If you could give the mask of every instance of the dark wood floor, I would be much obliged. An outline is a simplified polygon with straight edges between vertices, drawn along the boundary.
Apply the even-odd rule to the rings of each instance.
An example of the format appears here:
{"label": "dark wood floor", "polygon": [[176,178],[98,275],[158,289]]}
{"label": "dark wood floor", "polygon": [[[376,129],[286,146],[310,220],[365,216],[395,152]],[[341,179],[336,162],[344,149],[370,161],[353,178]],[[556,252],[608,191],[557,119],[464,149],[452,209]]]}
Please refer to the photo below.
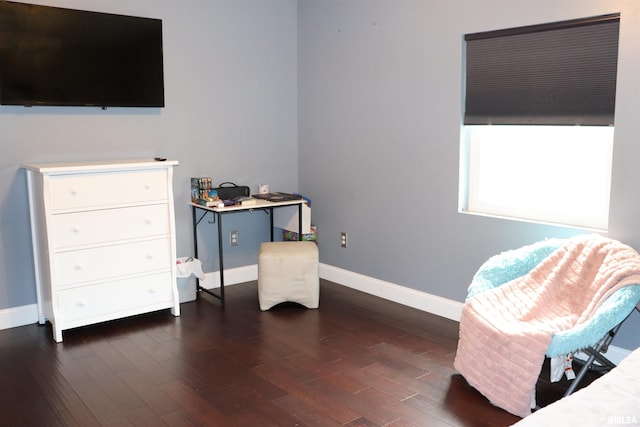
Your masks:
{"label": "dark wood floor", "polygon": [[[176,319],[165,311],[64,332],[64,343],[57,344],[52,341],[50,326],[32,325],[0,331],[0,426],[318,426],[507,426],[520,419],[492,406],[453,369],[458,330],[456,323],[322,280],[320,310],[307,310],[295,304],[283,304],[267,312],[259,312],[255,281],[226,288],[227,303],[224,309],[213,297],[201,293],[197,301],[181,305],[182,315]],[[556,400],[558,391],[543,383],[544,399]]]}

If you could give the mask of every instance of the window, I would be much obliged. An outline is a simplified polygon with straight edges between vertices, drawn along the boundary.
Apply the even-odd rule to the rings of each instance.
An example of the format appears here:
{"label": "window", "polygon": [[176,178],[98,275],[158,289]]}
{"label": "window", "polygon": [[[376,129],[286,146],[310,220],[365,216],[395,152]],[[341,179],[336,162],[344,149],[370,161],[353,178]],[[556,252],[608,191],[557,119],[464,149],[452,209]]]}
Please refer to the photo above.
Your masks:
{"label": "window", "polygon": [[466,35],[466,53],[465,112],[461,138],[460,187],[460,210],[464,212],[524,220],[604,230],[608,227],[609,199],[613,143],[619,19],[618,14],[550,24]]}
{"label": "window", "polygon": [[469,190],[468,211],[532,221],[555,223],[595,229],[607,229],[613,133],[613,127],[553,126],[467,126],[465,130],[469,143],[469,183],[473,186]]}

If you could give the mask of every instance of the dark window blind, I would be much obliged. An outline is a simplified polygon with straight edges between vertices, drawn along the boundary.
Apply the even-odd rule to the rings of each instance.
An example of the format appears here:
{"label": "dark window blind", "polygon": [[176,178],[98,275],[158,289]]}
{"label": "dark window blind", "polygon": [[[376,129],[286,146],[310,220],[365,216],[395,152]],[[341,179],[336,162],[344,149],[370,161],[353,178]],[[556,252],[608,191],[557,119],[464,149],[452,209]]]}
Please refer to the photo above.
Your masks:
{"label": "dark window blind", "polygon": [[612,125],[614,119],[620,14],[613,14],[598,17],[465,35],[466,47],[466,90],[464,124],[545,125]]}

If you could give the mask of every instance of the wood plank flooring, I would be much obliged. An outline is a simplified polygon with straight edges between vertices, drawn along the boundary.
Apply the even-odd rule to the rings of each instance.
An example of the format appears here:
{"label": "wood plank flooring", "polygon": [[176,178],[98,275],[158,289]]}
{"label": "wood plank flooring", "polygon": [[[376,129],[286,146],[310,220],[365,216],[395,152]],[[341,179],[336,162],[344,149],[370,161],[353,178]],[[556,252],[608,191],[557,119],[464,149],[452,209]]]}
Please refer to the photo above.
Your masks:
{"label": "wood plank flooring", "polygon": [[[308,310],[294,304],[283,304],[267,312],[259,312],[256,281],[226,288],[226,306],[202,292],[197,301],[181,305],[182,315],[175,319],[168,310],[63,332],[65,342],[57,344],[52,341],[50,325],[32,325],[0,331],[0,426],[417,426],[508,426],[520,419],[491,405],[453,369],[458,330],[457,323],[322,280],[320,310]],[[544,383],[543,400],[552,401],[562,392]]]}

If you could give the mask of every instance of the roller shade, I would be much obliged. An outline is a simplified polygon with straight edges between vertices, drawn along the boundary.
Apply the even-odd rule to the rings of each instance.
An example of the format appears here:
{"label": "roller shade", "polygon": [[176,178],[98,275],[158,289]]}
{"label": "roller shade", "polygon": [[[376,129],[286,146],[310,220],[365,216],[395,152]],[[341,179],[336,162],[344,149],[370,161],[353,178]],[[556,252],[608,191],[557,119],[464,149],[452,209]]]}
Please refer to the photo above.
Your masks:
{"label": "roller shade", "polygon": [[465,35],[466,47],[466,88],[464,124],[543,125],[612,125],[614,120],[620,14],[613,14],[598,17]]}

